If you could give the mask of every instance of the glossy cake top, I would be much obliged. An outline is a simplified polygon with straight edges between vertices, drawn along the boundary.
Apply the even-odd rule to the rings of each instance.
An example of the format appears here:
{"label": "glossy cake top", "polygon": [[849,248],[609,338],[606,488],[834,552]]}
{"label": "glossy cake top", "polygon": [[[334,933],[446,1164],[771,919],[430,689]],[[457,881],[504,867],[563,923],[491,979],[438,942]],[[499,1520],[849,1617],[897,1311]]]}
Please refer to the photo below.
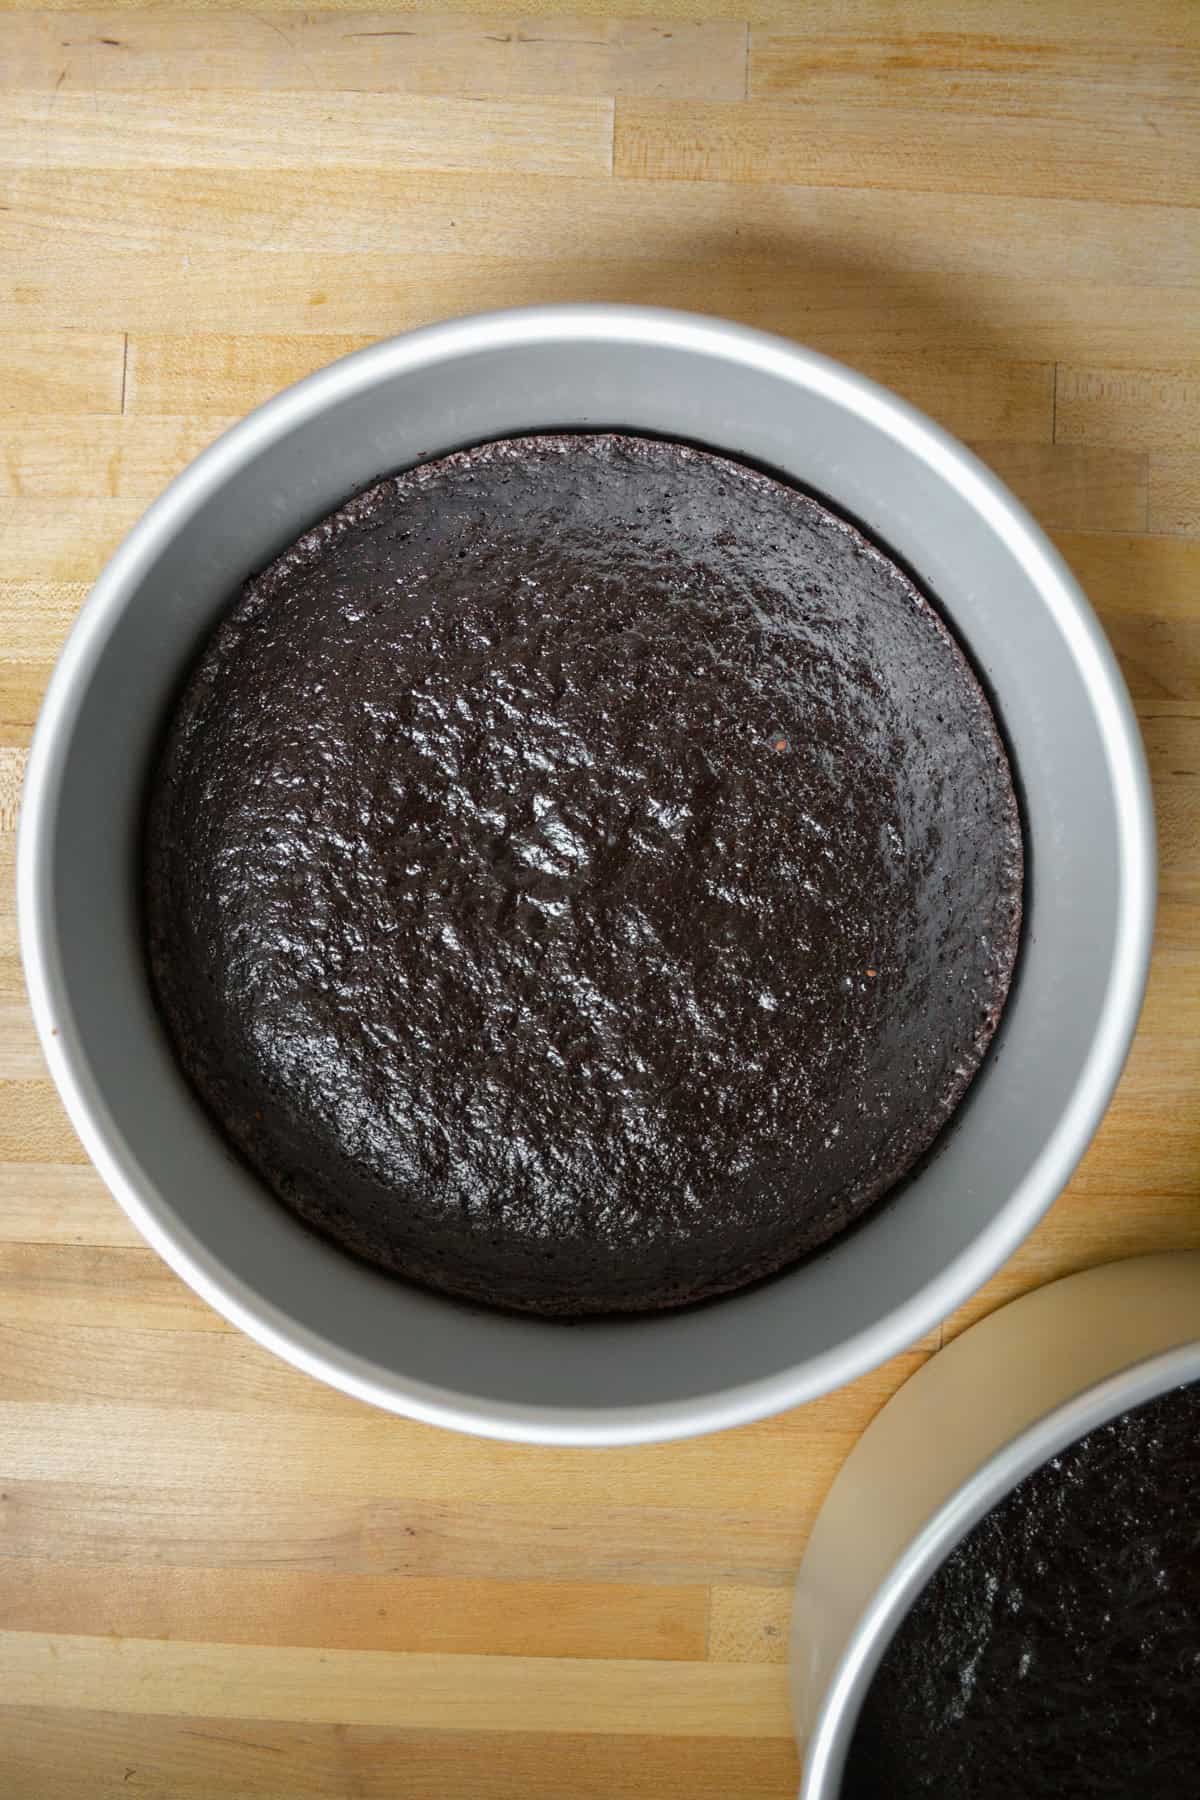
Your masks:
{"label": "glossy cake top", "polygon": [[947,1119],[979,1065],[1005,1001],[1020,923],[1021,843],[1010,773],[986,701],[955,641],[906,575],[848,524],[802,493],[739,464],[676,444],[605,434],[535,437],[484,445],[382,481],[321,524],[246,587],[207,645],[176,712],[154,784],[147,837],[148,949],[160,1004],[188,1076],[247,1161],[307,1221],[373,1263],[464,1297],[554,1316],[658,1308],[717,1294],[779,1269],[848,1225],[915,1163]]}

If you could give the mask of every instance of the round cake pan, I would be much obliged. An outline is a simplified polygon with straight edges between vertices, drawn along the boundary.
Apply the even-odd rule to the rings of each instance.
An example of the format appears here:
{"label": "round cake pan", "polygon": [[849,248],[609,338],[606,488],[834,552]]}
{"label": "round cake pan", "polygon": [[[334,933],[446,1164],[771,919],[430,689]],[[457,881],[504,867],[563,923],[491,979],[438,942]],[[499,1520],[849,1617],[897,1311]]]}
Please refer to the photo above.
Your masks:
{"label": "round cake pan", "polygon": [[1062,1279],[1013,1302],[969,1330],[928,1362],[883,1408],[842,1466],[814,1526],[797,1579],[791,1641],[794,1715],[804,1761],[801,1800],[838,1800],[847,1756],[863,1701],[890,1640],[925,1585],[966,1533],[1025,1477],[1092,1429],[1180,1384],[1200,1380],[1200,1251],[1135,1257]]}
{"label": "round cake pan", "polygon": [[[77,1131],[118,1201],[175,1270],[227,1317],[288,1360],[352,1394],[415,1417],[498,1436],[582,1445],[652,1440],[726,1427],[799,1403],[861,1374],[930,1328],[993,1272],[1052,1202],[1087,1144],[1115,1085],[1134,1027],[1144,985],[1153,910],[1153,824],[1143,752],[1128,697],[1101,629],[1061,558],[1010,494],[969,452],[892,394],[828,359],[769,336],[688,314],[608,306],[534,309],[461,320],[384,342],[325,369],[265,405],[206,450],[151,508],[102,573],[54,672],[29,759],[18,854],[19,913],[29,989],[47,1060]],[[938,1150],[902,1194],[821,1254],[768,1284],[677,1315],[563,1326],[474,1310],[376,1274],[303,1229],[227,1149],[177,1071],[151,1001],[141,954],[138,892],[141,819],[148,767],[182,673],[241,582],[350,494],[381,474],[487,438],[546,429],[605,427],[677,437],[751,460],[806,486],[863,524],[910,567],[948,616],[994,699],[1021,788],[1027,838],[1026,925],[1016,984],[993,1052]]]}

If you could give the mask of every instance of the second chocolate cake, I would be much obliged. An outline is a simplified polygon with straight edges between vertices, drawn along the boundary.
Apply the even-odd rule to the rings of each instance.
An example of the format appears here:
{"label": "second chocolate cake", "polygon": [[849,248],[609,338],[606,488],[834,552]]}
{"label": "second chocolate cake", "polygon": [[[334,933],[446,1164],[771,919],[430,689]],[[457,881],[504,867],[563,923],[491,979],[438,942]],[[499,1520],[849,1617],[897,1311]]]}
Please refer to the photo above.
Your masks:
{"label": "second chocolate cake", "polygon": [[934,1574],[892,1639],[868,1693],[851,1746],[840,1800],[1191,1800],[1200,1784],[1200,1384],[1177,1388],[1091,1431],[1024,1480],[971,1531]]}
{"label": "second chocolate cake", "polygon": [[802,493],[743,466],[681,445],[610,435],[534,437],[485,445],[382,481],[318,526],[246,586],[205,648],[175,713],[153,783],[146,841],[147,948],[158,999],[184,1070],[227,1137],[287,1206],[360,1257],[421,1283],[500,1307],[563,1316],[671,1307],[721,1293],[783,1268],[857,1219],[926,1152],[976,1072],[1002,1011],[1016,955],[1023,869],[1018,814],[1007,762],[985,698],[950,633],[903,572],[848,524]]}

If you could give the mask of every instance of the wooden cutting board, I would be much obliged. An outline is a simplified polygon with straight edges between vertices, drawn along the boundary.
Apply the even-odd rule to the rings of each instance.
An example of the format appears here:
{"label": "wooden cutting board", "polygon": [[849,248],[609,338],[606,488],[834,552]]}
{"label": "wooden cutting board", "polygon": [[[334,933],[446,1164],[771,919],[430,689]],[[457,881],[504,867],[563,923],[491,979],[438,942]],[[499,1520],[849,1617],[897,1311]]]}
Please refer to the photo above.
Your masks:
{"label": "wooden cutting board", "polygon": [[446,314],[542,299],[618,299],[706,309],[793,335],[890,383],[978,448],[1050,529],[1099,609],[1123,662],[1146,734],[1161,821],[1162,907],[1147,1011],[1118,1097],[1078,1175],[1031,1240],[947,1332],[1029,1287],[1101,1259],[1200,1241],[1200,243],[1200,10],[1189,0],[620,0],[573,19],[536,0],[481,18],[448,4],[359,11],[12,10],[0,5],[0,1587],[0,1793],[15,1800],[389,1800],[772,1799],[795,1792],[784,1661],[790,1585],[814,1512],[846,1451],[885,1398],[938,1346],[938,1333],[847,1390],[762,1425],[683,1445],[588,1454],[478,1443],[383,1416],[297,1375],[230,1330],[144,1249],[85,1161],[47,1080],[23,999],[12,906],[13,823],[37,701],[89,581],[148,500],[218,429],[277,388],[361,342]]}

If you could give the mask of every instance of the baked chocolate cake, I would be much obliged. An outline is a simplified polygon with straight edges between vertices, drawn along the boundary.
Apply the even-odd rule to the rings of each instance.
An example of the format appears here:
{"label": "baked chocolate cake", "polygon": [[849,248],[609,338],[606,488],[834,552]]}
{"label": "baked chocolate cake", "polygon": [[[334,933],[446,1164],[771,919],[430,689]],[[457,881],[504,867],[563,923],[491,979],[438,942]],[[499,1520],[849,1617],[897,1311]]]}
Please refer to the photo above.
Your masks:
{"label": "baked chocolate cake", "polygon": [[935,1575],[899,1629],[870,1688],[855,1736],[841,1790],[847,1800],[1183,1800],[1200,1792],[1200,1384],[1175,1390],[1090,1433],[1028,1478],[975,1528]]}
{"label": "baked chocolate cake", "polygon": [[716,1295],[778,1270],[847,1227],[915,1165],[954,1110],[984,1055],[1007,995],[1019,928],[1023,852],[1009,768],[986,701],[957,644],[913,583],[856,529],[798,491],[739,464],[678,444],[608,434],[544,436],[486,444],[379,482],[316,527],[246,586],[205,648],[174,715],[153,784],[145,858],[149,956],[160,1005],[186,1074],[242,1156],[301,1218],[370,1262],[438,1289],[507,1308],[564,1316],[670,1307]]}

